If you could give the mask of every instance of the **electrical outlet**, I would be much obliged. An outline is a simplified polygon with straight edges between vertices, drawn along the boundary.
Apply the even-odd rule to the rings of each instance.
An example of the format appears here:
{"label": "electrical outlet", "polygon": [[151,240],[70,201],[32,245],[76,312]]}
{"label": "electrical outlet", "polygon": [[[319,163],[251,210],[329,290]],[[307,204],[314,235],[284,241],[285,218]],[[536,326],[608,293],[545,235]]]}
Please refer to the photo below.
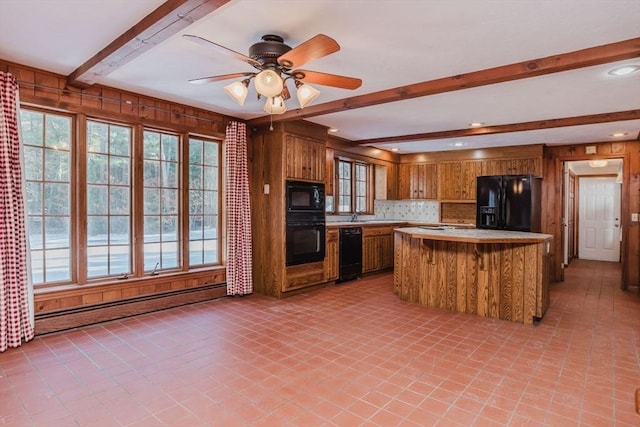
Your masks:
{"label": "electrical outlet", "polygon": [[639,220],[639,214],[637,213],[632,213],[631,216],[631,221],[634,222],[638,222]]}

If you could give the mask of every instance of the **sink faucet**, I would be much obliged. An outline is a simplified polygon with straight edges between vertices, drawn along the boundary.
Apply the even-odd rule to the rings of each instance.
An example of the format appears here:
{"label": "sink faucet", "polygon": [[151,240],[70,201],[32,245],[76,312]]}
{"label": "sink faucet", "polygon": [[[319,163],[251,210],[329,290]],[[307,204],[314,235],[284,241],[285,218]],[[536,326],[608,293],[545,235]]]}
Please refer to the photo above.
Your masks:
{"label": "sink faucet", "polygon": [[353,215],[352,213],[351,220],[352,222],[356,222],[358,218],[357,216],[358,215],[354,213]]}

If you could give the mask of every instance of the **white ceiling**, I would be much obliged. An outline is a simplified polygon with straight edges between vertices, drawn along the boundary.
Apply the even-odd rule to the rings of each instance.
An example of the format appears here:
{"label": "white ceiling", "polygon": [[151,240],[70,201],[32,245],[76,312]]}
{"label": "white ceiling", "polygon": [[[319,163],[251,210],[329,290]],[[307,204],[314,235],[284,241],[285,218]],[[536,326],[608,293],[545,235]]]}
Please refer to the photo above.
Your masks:
{"label": "white ceiling", "polygon": [[[249,46],[268,33],[280,34],[292,48],[320,32],[338,40],[341,51],[304,65],[306,69],[361,78],[364,84],[355,91],[316,86],[322,93],[313,105],[402,86],[640,37],[640,0],[348,0],[233,0],[108,75],[101,76],[98,83],[203,108],[242,119],[251,119],[264,115],[252,89],[243,108],[231,101],[222,89],[228,80],[203,85],[189,85],[188,79],[253,70],[249,65],[181,38],[184,33],[195,34],[247,55]],[[468,128],[469,122],[480,121],[489,126],[640,109],[640,72],[614,79],[606,72],[619,64],[640,64],[640,58],[592,67],[313,117],[308,120],[339,129],[338,137],[355,140]],[[0,0],[0,58],[67,75],[165,1],[155,0]],[[377,146],[384,149],[399,148],[401,153],[481,147],[534,144],[575,144],[609,140],[612,133],[626,132],[624,139],[636,139],[640,131],[640,120],[458,138],[392,143]],[[455,141],[465,145],[455,148]],[[293,99],[287,102],[293,108]]]}

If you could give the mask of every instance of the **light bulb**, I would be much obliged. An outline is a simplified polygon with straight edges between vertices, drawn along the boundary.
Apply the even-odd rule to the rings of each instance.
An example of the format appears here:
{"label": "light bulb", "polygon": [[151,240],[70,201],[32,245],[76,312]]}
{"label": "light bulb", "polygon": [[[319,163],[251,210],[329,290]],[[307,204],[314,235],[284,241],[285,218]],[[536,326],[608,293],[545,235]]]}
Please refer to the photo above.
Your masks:
{"label": "light bulb", "polygon": [[242,106],[248,94],[248,80],[241,82],[235,82],[228,85],[223,88],[231,98],[240,105]]}
{"label": "light bulb", "polygon": [[313,101],[320,95],[320,91],[307,84],[297,85],[297,96],[301,109],[308,105]]}
{"label": "light bulb", "polygon": [[263,108],[263,110],[269,114],[282,114],[287,111],[287,109],[283,99],[280,95],[275,97],[267,99]]}
{"label": "light bulb", "polygon": [[261,95],[270,98],[275,97],[281,94],[283,89],[284,85],[283,81],[279,74],[274,71],[270,69],[265,69],[256,75],[255,80],[255,87],[257,92]]}

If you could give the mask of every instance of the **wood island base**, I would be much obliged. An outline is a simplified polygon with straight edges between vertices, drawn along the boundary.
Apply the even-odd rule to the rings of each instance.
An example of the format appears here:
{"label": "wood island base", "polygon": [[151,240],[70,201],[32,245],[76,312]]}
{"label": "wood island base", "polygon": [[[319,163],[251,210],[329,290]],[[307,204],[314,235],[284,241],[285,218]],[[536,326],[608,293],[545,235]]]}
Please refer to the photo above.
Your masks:
{"label": "wood island base", "polygon": [[549,249],[552,236],[544,234],[486,230],[464,230],[460,229],[428,230],[412,227],[396,229],[394,236],[394,290],[403,301],[465,313],[528,324],[542,318],[549,305]]}

